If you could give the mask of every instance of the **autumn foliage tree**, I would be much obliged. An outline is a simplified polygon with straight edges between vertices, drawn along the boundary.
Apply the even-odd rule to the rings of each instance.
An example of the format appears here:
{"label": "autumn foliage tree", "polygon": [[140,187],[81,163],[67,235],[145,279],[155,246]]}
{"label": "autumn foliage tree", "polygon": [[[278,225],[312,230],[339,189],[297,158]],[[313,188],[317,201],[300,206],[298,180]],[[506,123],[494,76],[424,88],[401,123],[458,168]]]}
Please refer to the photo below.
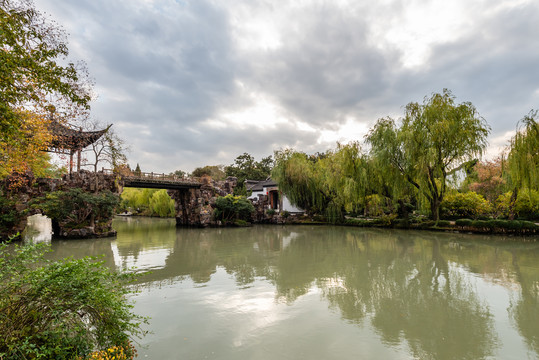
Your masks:
{"label": "autumn foliage tree", "polygon": [[31,0],[0,0],[0,149],[0,175],[4,176],[13,171],[25,171],[32,168],[32,162],[37,158],[31,155],[45,148],[50,136],[47,129],[50,110],[63,104],[67,107],[87,109],[90,98],[89,92],[77,65],[70,63],[62,65],[58,62],[69,55],[64,31],[55,23],[50,21],[36,10]]}
{"label": "autumn foliage tree", "polygon": [[506,181],[503,178],[503,173],[504,161],[502,157],[497,157],[496,159],[488,161],[483,161],[477,162],[466,180],[467,189],[482,195],[493,204],[499,196],[503,193]]}

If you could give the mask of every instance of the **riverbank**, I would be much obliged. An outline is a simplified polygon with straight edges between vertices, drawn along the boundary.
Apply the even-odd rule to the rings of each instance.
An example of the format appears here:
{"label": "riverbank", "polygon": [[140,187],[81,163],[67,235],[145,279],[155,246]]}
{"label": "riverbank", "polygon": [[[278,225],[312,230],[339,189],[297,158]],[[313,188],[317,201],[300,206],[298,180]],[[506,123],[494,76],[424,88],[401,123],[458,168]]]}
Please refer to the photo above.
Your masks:
{"label": "riverbank", "polygon": [[331,224],[326,221],[321,217],[308,217],[304,215],[300,216],[292,215],[286,218],[265,222],[270,224],[295,225],[332,225],[358,227],[364,227],[387,228],[417,230],[425,230],[462,233],[477,234],[510,235],[528,236],[531,235],[539,235],[539,224],[532,221],[520,220],[498,220],[494,219],[488,220],[459,219],[455,220],[440,220],[436,222],[432,220],[414,218],[409,220],[393,218],[388,216],[376,218],[357,218],[347,217],[343,223]]}

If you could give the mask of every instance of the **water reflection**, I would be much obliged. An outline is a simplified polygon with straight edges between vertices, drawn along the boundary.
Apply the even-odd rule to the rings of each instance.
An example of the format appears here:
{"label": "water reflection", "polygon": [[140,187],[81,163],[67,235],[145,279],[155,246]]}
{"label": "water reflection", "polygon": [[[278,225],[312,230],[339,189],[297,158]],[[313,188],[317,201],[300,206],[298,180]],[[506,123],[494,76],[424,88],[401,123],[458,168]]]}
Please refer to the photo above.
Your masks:
{"label": "water reflection", "polygon": [[[222,352],[220,359],[239,357],[237,352],[224,356],[226,331],[235,332],[230,338],[230,343],[237,343],[236,350],[249,342],[266,344],[284,340],[283,334],[306,332],[313,357],[322,345],[334,350],[322,356],[328,358],[351,357],[359,348],[348,346],[344,339],[353,339],[361,331],[360,339],[372,337],[386,349],[376,357],[434,359],[533,358],[539,357],[539,244],[510,241],[500,237],[474,236],[459,234],[394,231],[337,227],[265,227],[218,229],[176,229],[173,221],[138,218],[116,220],[117,239],[71,242],[52,242],[57,256],[81,252],[88,254],[104,254],[108,266],[122,268],[135,266],[142,270],[152,270],[138,280],[146,291],[137,300],[138,308],[155,310],[152,326],[168,329],[152,341],[161,346],[177,347],[177,340],[171,339],[169,345],[164,345],[170,331],[170,324],[162,324],[170,319],[170,312],[181,315],[180,321],[188,323],[190,331],[204,326],[200,341],[214,342],[216,337],[222,338],[214,346]],[[277,356],[273,349],[272,356],[255,356],[251,353],[241,354],[247,358],[271,358]],[[175,358],[149,351],[150,357]],[[331,313],[341,318],[340,324],[331,322]],[[334,348],[339,343],[355,352],[348,353],[342,348]],[[279,356],[296,358],[301,355],[284,353]],[[155,307],[156,302],[163,306],[163,316]],[[250,326],[239,324],[250,316]],[[360,355],[369,357],[367,350],[361,350]],[[201,357],[185,352],[187,357]],[[232,331],[231,320],[238,329]],[[304,330],[318,328],[316,333]],[[306,339],[296,337],[298,343]],[[255,331],[261,335],[255,340]]]}
{"label": "water reflection", "polygon": [[25,229],[22,234],[22,237],[25,242],[31,242],[50,243],[52,238],[53,233],[51,220],[47,217],[40,214],[35,214],[27,218],[27,225]]}

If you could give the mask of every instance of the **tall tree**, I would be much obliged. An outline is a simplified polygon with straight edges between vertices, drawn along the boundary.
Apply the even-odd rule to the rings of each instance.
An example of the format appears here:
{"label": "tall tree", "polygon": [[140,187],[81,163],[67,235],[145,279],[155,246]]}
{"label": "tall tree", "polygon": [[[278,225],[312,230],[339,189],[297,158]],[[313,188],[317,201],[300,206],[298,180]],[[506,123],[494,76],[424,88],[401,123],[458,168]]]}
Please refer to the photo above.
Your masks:
{"label": "tall tree", "polygon": [[379,165],[389,167],[399,173],[401,181],[406,181],[416,188],[429,202],[432,218],[437,221],[439,217],[439,208],[447,189],[447,180],[449,176],[460,169],[468,162],[481,155],[486,147],[487,139],[490,129],[483,118],[479,116],[474,106],[468,102],[456,104],[455,98],[449,90],[445,89],[442,94],[436,93],[424,99],[423,104],[413,102],[406,105],[405,116],[400,127],[390,118],[379,119],[366,138],[371,147],[371,155],[380,160]]}
{"label": "tall tree", "polygon": [[271,155],[262,159],[260,162],[256,161],[254,157],[246,152],[241,155],[237,156],[233,164],[225,167],[225,172],[226,176],[235,176],[238,180],[238,184],[234,191],[238,195],[245,195],[246,191],[244,181],[247,180],[264,180],[271,175],[271,171],[273,166],[273,160]]}
{"label": "tall tree", "polygon": [[532,110],[518,123],[516,134],[511,140],[508,158],[508,182],[512,191],[509,208],[509,218],[513,219],[515,215],[515,207],[519,194],[519,189],[524,187],[530,190],[539,190],[539,124],[537,121],[538,111]]}
{"label": "tall tree", "polygon": [[98,121],[94,120],[90,120],[85,123],[86,130],[91,131],[98,131],[107,128],[107,131],[99,139],[88,146],[84,151],[85,153],[90,155],[90,158],[85,160],[85,166],[92,166],[94,171],[97,172],[99,163],[107,163],[114,169],[127,164],[127,158],[126,153],[130,150],[123,139],[119,137],[111,126],[112,125],[106,126]]}
{"label": "tall tree", "polygon": [[223,165],[207,165],[203,167],[198,167],[191,172],[191,176],[195,177],[199,177],[208,176],[215,180],[223,180],[226,176],[224,171],[223,170]]}
{"label": "tall tree", "polygon": [[304,153],[295,151],[291,149],[284,150],[275,152],[275,165],[272,171],[272,178],[279,184],[279,188],[293,204],[305,210],[310,213],[323,213],[332,199],[324,190],[318,166],[318,158],[314,156],[311,157]]}
{"label": "tall tree", "polygon": [[[36,116],[41,116],[39,122],[46,123],[48,110],[63,103],[76,108],[87,109],[90,98],[89,91],[84,81],[81,82],[81,73],[75,64],[60,65],[57,61],[69,55],[64,31],[55,23],[50,21],[39,13],[31,0],[0,0],[0,148],[10,148],[15,152],[20,141],[25,141],[39,150],[43,149],[42,139],[47,136],[27,137],[28,129],[36,127]],[[14,170],[24,170],[30,167],[23,163],[7,165],[3,161],[4,172]],[[40,133],[47,133],[47,126],[38,125]],[[27,111],[32,111],[35,115],[29,116]],[[8,168],[19,164],[22,169],[16,167]]]}
{"label": "tall tree", "polygon": [[511,140],[508,158],[508,169],[512,186],[517,188],[524,187],[533,190],[539,190],[539,132],[538,111],[532,110],[518,123],[516,134]]}

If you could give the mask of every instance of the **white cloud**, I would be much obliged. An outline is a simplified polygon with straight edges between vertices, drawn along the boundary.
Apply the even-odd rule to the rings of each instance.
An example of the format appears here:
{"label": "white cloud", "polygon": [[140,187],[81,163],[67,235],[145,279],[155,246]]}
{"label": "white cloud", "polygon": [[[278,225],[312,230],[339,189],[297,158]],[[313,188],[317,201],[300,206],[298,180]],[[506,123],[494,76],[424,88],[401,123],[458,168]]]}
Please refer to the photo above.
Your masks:
{"label": "white cloud", "polygon": [[539,2],[531,0],[503,1],[385,0],[381,1],[327,0],[274,1],[264,0],[149,0],[127,1],[81,0],[36,0],[36,6],[52,15],[68,32],[73,60],[85,60],[96,81],[99,99],[92,108],[93,115],[104,122],[117,124],[119,134],[133,146],[129,161],[151,171],[187,170],[217,162],[228,164],[239,154],[248,152],[259,157],[271,154],[275,148],[290,147],[309,152],[324,151],[338,141],[360,140],[377,118],[393,114],[402,114],[402,106],[445,88],[453,90],[458,102],[471,101],[493,128],[489,153],[495,153],[507,132],[514,130],[517,121],[532,108],[539,108],[538,82],[539,42],[538,34]]}

